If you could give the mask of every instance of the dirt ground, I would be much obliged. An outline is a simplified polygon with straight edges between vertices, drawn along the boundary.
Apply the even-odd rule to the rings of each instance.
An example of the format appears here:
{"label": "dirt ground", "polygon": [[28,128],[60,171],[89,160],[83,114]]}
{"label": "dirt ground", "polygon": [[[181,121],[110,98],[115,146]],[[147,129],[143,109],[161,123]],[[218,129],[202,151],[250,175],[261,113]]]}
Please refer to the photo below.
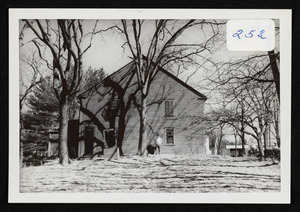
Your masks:
{"label": "dirt ground", "polygon": [[57,160],[45,164],[41,166],[35,166],[21,168],[20,175],[20,192],[136,192],[167,192],[165,193],[185,192],[280,192],[280,164],[275,164],[271,161],[265,161],[261,162],[254,158],[236,158],[220,156],[183,156],[152,155],[143,157],[135,156],[126,156],[118,160],[109,161],[99,160],[91,160],[75,161],[71,164],[64,167],[59,164]]}

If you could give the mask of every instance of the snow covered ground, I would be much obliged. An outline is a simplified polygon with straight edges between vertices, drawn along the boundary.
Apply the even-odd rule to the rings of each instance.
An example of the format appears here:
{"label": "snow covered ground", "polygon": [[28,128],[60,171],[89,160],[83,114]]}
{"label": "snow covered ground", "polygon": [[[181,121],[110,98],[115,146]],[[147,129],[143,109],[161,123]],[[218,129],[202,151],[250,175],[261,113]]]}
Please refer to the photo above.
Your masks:
{"label": "snow covered ground", "polygon": [[159,155],[141,156],[126,156],[118,160],[109,161],[99,160],[91,160],[75,161],[71,164],[64,167],[58,164],[57,160],[51,162],[41,166],[29,167],[20,168],[20,192],[137,192],[225,192],[280,192],[280,164],[273,164],[272,161],[265,161],[261,162],[254,158],[236,158],[220,156],[179,156]]}

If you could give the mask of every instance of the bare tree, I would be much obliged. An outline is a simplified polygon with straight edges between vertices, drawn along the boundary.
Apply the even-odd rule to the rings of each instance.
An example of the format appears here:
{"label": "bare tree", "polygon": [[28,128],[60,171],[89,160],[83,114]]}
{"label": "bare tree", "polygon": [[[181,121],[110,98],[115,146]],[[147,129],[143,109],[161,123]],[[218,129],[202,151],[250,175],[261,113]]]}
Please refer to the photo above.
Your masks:
{"label": "bare tree", "polygon": [[[25,24],[24,28],[30,29],[34,33],[35,37],[31,41],[37,49],[40,57],[46,64],[48,68],[52,71],[53,79],[53,88],[56,96],[59,102],[59,117],[60,121],[59,126],[59,139],[60,143],[59,162],[63,165],[70,163],[68,155],[67,134],[70,102],[79,91],[82,78],[82,58],[84,54],[91,46],[94,33],[87,34],[85,31],[82,20],[23,20]],[[94,32],[98,23],[96,20],[91,31]]]}
{"label": "bare tree", "polygon": [[271,105],[273,113],[273,118],[271,122],[271,126],[273,127],[275,132],[274,133],[271,129],[271,132],[276,139],[277,143],[277,145],[279,148],[281,143],[280,138],[280,113],[279,102],[275,99],[274,99]]}
{"label": "bare tree", "polygon": [[205,124],[207,128],[206,131],[207,131],[214,134],[215,136],[215,141],[211,141],[214,143],[214,153],[217,154],[221,154],[221,144],[223,140],[224,135],[226,134],[228,125],[226,120],[227,120],[226,114],[226,109],[225,107],[217,111],[214,110],[209,113],[203,118],[203,117],[199,119],[205,120]]}
{"label": "bare tree", "polygon": [[[233,95],[235,99],[240,103],[241,108],[238,113],[235,113],[235,115],[228,115],[232,117],[227,120],[229,124],[240,131],[241,135],[239,136],[244,136],[244,134],[250,135],[256,139],[258,143],[258,147],[260,154],[263,159],[264,155],[264,149],[267,149],[268,145],[268,140],[267,131],[272,115],[271,107],[270,106],[276,95],[274,95],[274,89],[272,89],[272,84],[268,84],[255,82],[251,82],[253,83],[243,87],[243,91],[238,93],[240,95]],[[264,146],[262,142],[262,141],[264,141]],[[248,130],[251,129],[251,131]]]}
{"label": "bare tree", "polygon": [[280,73],[278,68],[279,58],[279,52],[277,53],[276,54],[274,50],[270,51],[269,50],[268,54],[270,62],[270,64],[272,71],[273,77],[275,84],[276,88],[276,92],[279,100],[280,100]]}
{"label": "bare tree", "polygon": [[[253,136],[258,143],[258,147],[262,156],[264,155],[264,148],[268,148],[269,140],[269,132],[270,124],[274,122],[274,106],[272,106],[272,102],[277,99],[279,104],[279,72],[277,64],[279,61],[279,53],[272,52],[250,55],[246,58],[239,59],[235,61],[225,62],[219,64],[213,63],[215,70],[207,72],[207,80],[210,85],[209,89],[211,93],[218,92],[224,94],[226,100],[228,105],[229,111],[227,122],[238,131],[237,132],[242,142],[242,146],[244,146],[245,134]],[[220,102],[218,107],[223,107]]]}
{"label": "bare tree", "polygon": [[[137,154],[142,155],[143,144],[147,139],[147,132],[146,128],[147,124],[147,97],[151,83],[160,67],[164,67],[173,63],[179,63],[184,64],[189,62],[193,62],[196,57],[207,51],[209,52],[212,43],[218,34],[217,28],[215,32],[214,26],[221,24],[214,21],[194,20],[157,20],[153,21],[137,20],[121,20],[121,27],[117,27],[119,32],[124,36],[125,42],[123,46],[127,45],[135,64],[140,93],[139,111],[140,119],[140,134]],[[178,38],[182,36],[187,31],[197,26],[201,29],[205,25],[212,27],[212,32],[209,37],[200,43],[181,43]],[[153,34],[149,37],[143,35],[143,31],[149,33],[152,28]]]}

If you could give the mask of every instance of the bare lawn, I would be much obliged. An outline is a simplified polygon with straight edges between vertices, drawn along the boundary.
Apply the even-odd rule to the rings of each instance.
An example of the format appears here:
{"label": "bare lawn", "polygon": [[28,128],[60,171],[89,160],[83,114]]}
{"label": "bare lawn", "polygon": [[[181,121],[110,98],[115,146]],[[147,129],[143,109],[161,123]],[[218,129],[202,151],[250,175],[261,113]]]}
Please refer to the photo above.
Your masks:
{"label": "bare lawn", "polygon": [[41,166],[34,166],[21,168],[20,175],[20,192],[280,192],[280,164],[274,164],[271,160],[261,162],[254,158],[236,158],[220,156],[178,156],[158,155],[142,156],[126,156],[118,160],[109,161],[101,160],[89,160],[75,161],[71,164],[64,167],[59,164],[57,160],[45,164]]}

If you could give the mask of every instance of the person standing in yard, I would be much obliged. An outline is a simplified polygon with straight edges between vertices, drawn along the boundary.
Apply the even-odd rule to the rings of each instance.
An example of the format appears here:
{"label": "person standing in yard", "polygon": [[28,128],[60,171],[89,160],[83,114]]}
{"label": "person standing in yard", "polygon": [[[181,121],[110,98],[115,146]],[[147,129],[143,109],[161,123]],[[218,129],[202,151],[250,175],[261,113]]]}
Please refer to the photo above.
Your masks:
{"label": "person standing in yard", "polygon": [[160,147],[163,141],[159,134],[157,132],[157,136],[155,141],[156,145],[156,154],[159,154],[160,156]]}

